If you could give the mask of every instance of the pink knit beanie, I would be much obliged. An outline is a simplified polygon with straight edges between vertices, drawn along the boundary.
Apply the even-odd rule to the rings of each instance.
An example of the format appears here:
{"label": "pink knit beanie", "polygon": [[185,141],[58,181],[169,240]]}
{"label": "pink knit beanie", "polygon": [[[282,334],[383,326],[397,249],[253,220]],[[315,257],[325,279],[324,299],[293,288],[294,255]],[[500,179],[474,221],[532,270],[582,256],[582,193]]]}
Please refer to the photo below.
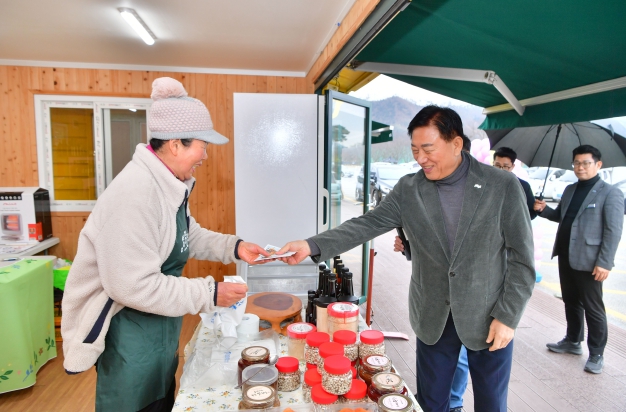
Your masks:
{"label": "pink knit beanie", "polygon": [[182,83],[170,77],[162,77],[153,80],[151,97],[153,101],[148,118],[148,127],[151,133],[151,138],[163,140],[182,139],[196,139],[215,144],[225,144],[230,140],[214,130],[209,111],[202,102],[187,95]]}

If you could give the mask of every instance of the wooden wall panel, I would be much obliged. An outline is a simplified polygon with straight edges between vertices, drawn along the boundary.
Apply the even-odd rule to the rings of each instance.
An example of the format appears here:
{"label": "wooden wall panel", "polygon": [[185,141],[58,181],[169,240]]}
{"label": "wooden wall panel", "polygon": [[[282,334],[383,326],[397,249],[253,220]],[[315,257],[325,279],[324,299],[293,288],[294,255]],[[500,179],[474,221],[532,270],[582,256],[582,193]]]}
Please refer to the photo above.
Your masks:
{"label": "wooden wall panel", "polygon": [[[208,229],[224,233],[235,233],[234,165],[233,124],[233,93],[240,92],[258,93],[313,93],[313,85],[306,78],[158,72],[35,67],[0,66],[0,186],[38,186],[38,169],[34,109],[34,94],[58,94],[133,97],[150,97],[152,80],[162,76],[172,77],[182,82],[190,95],[204,102],[209,109],[216,130],[232,140],[229,144],[221,146],[209,145],[207,161],[196,172],[197,183],[191,198],[191,211],[198,222]],[[61,239],[61,244],[52,249],[51,253],[64,258],[73,259],[76,253],[78,236],[89,213],[53,213],[53,234]],[[226,266],[218,263],[190,261],[185,272],[189,277],[212,275],[219,280],[226,274],[235,274],[235,265]]]}

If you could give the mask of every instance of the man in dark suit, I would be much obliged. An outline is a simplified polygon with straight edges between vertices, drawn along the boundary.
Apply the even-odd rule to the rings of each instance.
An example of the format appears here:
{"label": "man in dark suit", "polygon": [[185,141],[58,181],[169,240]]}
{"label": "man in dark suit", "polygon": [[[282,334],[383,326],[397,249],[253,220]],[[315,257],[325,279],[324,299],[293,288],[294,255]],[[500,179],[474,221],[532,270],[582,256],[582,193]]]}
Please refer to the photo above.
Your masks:
{"label": "man in dark suit", "polygon": [[[494,159],[493,166],[499,169],[506,171],[511,172],[515,166],[515,162],[517,158],[517,154],[513,149],[506,147],[499,147],[494,153]],[[535,198],[529,183],[518,177],[518,179],[524,191],[526,197],[526,201],[531,220],[535,218],[538,214],[534,209]]]}
{"label": "man in dark suit", "polygon": [[555,210],[547,206],[545,201],[539,200],[535,201],[535,210],[540,211],[540,216],[559,223],[552,256],[558,256],[559,274],[567,324],[566,336],[560,342],[547,344],[548,349],[557,353],[569,353],[579,355],[583,353],[581,343],[584,337],[584,322],[586,318],[588,333],[587,343],[590,355],[583,370],[592,373],[601,373],[604,363],[603,352],[606,345],[608,335],[606,314],[603,302],[602,282],[606,279],[614,265],[614,258],[621,238],[623,226],[623,197],[620,190],[601,180],[598,172],[602,166],[601,153],[594,146],[582,145],[573,150],[573,169],[579,181],[566,187],[559,205]]}
{"label": "man in dark suit", "polygon": [[451,109],[428,105],[416,115],[408,127],[413,155],[422,168],[415,174],[404,176],[376,208],[335,228],[305,240],[289,242],[278,253],[297,252],[292,256],[280,260],[295,265],[311,255],[315,261],[326,260],[398,227],[402,227],[412,248],[412,274],[409,290],[409,312],[411,325],[417,337],[418,402],[425,412],[449,412],[451,387],[462,344],[467,348],[469,366],[474,388],[474,409],[481,411],[506,411],[508,384],[511,372],[514,333],[534,288],[535,278],[532,231],[522,189],[515,176],[480,163],[463,150],[463,129],[460,117]]}

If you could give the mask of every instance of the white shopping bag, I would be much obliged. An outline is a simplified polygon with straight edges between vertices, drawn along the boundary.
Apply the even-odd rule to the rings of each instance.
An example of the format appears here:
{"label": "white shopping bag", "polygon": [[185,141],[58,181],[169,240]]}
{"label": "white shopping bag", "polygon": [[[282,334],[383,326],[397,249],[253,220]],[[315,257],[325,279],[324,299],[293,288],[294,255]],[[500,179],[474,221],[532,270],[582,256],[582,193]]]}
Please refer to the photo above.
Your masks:
{"label": "white shopping bag", "polygon": [[[228,349],[237,342],[237,332],[236,328],[241,322],[245,312],[247,301],[246,297],[229,307],[216,307],[215,311],[209,314],[205,313],[200,314],[203,324],[207,327],[212,329],[218,337],[219,344],[222,349]],[[224,283],[237,283],[244,284],[246,283],[241,276],[224,276]],[[221,331],[221,336],[217,333]]]}

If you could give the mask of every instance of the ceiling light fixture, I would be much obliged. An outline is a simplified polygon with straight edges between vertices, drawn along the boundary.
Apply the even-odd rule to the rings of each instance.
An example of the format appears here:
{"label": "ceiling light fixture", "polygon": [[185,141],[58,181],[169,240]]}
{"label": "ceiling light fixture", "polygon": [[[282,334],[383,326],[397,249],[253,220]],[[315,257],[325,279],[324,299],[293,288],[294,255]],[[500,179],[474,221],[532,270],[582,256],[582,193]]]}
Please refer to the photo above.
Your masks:
{"label": "ceiling light fixture", "polygon": [[136,32],[147,45],[152,45],[155,43],[156,37],[154,34],[141,18],[139,16],[134,9],[128,8],[118,8],[118,10],[124,19]]}

